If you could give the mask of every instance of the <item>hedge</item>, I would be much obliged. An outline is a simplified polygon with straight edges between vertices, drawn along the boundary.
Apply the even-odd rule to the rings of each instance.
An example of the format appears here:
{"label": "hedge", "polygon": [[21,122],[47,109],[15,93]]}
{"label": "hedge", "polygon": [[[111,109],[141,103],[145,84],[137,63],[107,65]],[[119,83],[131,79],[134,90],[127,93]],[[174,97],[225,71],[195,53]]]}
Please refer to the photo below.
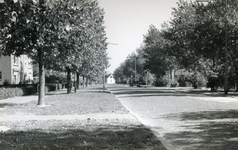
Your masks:
{"label": "hedge", "polygon": [[23,88],[0,88],[0,100],[3,99],[11,98],[17,96],[23,96],[24,95],[24,91],[27,91]]}
{"label": "hedge", "polygon": [[[5,87],[1,85],[0,88],[0,100],[10,98],[17,96],[29,95],[33,95],[36,94],[38,89],[37,88],[38,85],[36,84],[29,84],[25,85],[8,85],[8,87]],[[54,91],[59,89],[62,88],[62,84],[46,84],[45,87],[45,92]]]}

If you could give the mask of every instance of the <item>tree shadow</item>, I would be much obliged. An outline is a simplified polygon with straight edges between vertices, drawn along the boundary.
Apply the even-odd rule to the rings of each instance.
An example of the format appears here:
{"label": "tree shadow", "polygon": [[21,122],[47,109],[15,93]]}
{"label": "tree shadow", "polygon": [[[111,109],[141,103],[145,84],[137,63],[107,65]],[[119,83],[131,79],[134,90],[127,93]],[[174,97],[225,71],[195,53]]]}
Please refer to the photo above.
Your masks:
{"label": "tree shadow", "polygon": [[10,131],[4,132],[0,134],[0,147],[3,149],[9,149],[13,150],[15,149],[19,150],[32,149],[53,149],[57,150],[64,149],[123,149],[148,149],[165,150],[165,148],[157,138],[153,134],[151,131],[143,126],[131,126],[127,127],[115,126],[111,126],[105,125],[93,129],[91,128],[88,130],[78,129],[56,130],[45,131],[41,130],[15,131]]}
{"label": "tree shadow", "polygon": [[18,105],[19,104],[7,103],[0,103],[0,108],[10,107]]}
{"label": "tree shadow", "polygon": [[182,113],[177,115],[173,114],[166,118],[173,119],[177,118],[181,121],[186,121],[191,122],[183,126],[187,130],[173,133],[168,133],[164,136],[167,140],[171,141],[172,144],[185,149],[201,150],[222,150],[226,149],[233,150],[238,149],[238,128],[237,130],[238,123],[237,119],[238,119],[238,110],[230,110],[226,111],[210,111],[196,112],[192,112]]}
{"label": "tree shadow", "polygon": [[162,88],[160,89],[149,89],[141,87],[133,87],[135,88],[127,87],[129,88],[126,87],[124,88],[110,88],[110,91],[120,91],[118,92],[123,91],[125,91],[125,89],[128,91],[135,91],[139,90],[144,91],[159,91],[164,90],[171,91],[175,91],[175,89]]}
{"label": "tree shadow", "polygon": [[77,91],[77,93],[106,93],[110,94],[112,92],[106,91],[101,90],[99,91]]}
{"label": "tree shadow", "polygon": [[175,91],[166,91],[152,90],[127,90],[125,91],[124,89],[124,91],[113,93],[113,94],[117,95],[132,94],[146,94],[161,93],[175,93]]}
{"label": "tree shadow", "polygon": [[61,93],[57,92],[46,92],[45,95],[67,95],[67,92],[62,93],[61,91]]}

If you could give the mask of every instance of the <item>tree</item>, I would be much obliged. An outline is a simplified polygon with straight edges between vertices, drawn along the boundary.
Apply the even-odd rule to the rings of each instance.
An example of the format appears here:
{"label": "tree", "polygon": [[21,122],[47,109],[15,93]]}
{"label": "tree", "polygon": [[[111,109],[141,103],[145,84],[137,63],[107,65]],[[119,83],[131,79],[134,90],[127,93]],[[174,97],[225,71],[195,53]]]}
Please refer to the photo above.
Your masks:
{"label": "tree", "polygon": [[[237,17],[235,17],[237,13],[237,1],[233,0],[228,0],[228,10],[226,7],[225,1],[221,1],[221,0],[209,2],[207,5],[200,3],[187,2],[182,0],[178,3],[178,7],[173,9],[173,18],[171,21],[171,26],[164,34],[166,39],[171,41],[170,43],[172,44],[169,49],[170,55],[175,57],[178,63],[185,68],[196,73],[200,72],[206,76],[210,81],[214,81],[213,79],[211,80],[208,78],[218,78],[223,81],[224,77],[225,55],[226,35],[227,30],[229,34],[228,39],[228,49],[229,53],[236,54],[235,46],[237,26],[233,23],[237,21]],[[233,62],[234,66],[236,65],[235,59],[230,56],[237,56],[235,55],[228,55],[228,62]],[[234,38],[232,41],[230,36],[231,34]],[[229,66],[233,66],[231,63]]]}
{"label": "tree", "polygon": [[163,33],[165,31],[161,30],[161,31],[156,28],[155,26],[151,25],[146,35],[144,35],[144,44],[143,51],[145,62],[145,66],[144,68],[149,70],[152,73],[158,78],[160,78],[165,75],[168,70],[174,67],[174,59],[172,56],[168,55],[168,49],[167,45],[169,44],[167,39],[164,38]]}
{"label": "tree", "polygon": [[[1,33],[3,38],[1,41],[4,43],[3,55],[8,55],[12,54],[18,56],[22,54],[26,54],[39,64],[39,86],[40,84],[39,92],[38,105],[43,106],[45,105],[44,96],[44,86],[45,82],[44,73],[45,68],[51,69],[54,68],[58,70],[68,70],[68,74],[70,75],[71,70],[76,70],[75,71],[81,67],[82,55],[85,51],[88,51],[98,46],[102,49],[105,49],[105,43],[99,43],[106,39],[105,38],[105,34],[100,33],[103,37],[95,43],[96,36],[99,37],[98,32],[99,29],[104,30],[102,26],[103,20],[103,14],[96,1],[86,0],[78,2],[74,0],[68,1],[64,1],[62,0],[50,2],[43,0],[36,1],[30,0],[22,1],[14,3],[13,0],[8,1],[4,0],[4,8],[0,14],[4,14]],[[93,36],[95,40],[91,40]]]}
{"label": "tree", "polygon": [[47,4],[46,0],[32,1],[33,0],[19,1],[15,2],[12,0],[5,0],[3,4],[4,6],[3,11],[4,13],[1,33],[3,36],[3,40],[2,40],[4,47],[3,51],[3,55],[8,55],[12,54],[16,56],[19,56],[23,54],[26,54],[34,60],[39,64],[39,87],[38,106],[45,106],[44,93],[44,67],[46,62],[50,62],[52,55],[47,54],[54,54],[53,44],[56,36],[54,30],[54,23],[52,18],[54,14],[52,10]]}
{"label": "tree", "polygon": [[[62,70],[66,69],[68,73],[68,86],[70,83],[70,79],[71,79],[70,75],[72,71],[77,72],[77,79],[79,79],[79,75],[94,76],[92,75],[98,74],[98,69],[94,69],[102,64],[107,65],[101,57],[98,57],[100,53],[103,57],[107,58],[106,49],[106,38],[103,23],[103,14],[104,16],[103,10],[98,7],[97,1],[84,0],[86,1],[81,1],[76,3],[62,2],[57,8],[57,13],[62,15],[59,18],[62,26],[69,30],[64,30],[60,31],[60,37],[58,49],[60,53],[55,57],[61,61],[56,62],[56,66],[62,66]],[[71,12],[67,14],[65,12],[65,8],[69,12]],[[70,91],[68,87],[68,94]]]}

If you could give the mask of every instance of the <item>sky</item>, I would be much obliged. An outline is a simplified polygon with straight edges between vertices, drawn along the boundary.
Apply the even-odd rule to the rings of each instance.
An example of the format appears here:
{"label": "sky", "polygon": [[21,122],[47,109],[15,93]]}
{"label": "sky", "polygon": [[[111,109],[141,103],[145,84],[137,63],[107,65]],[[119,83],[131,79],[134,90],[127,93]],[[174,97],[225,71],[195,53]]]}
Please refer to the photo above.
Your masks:
{"label": "sky", "polygon": [[[159,29],[160,29],[163,22],[168,21],[172,18],[172,8],[177,6],[176,2],[180,0],[99,0],[99,6],[104,9],[105,14],[104,17],[105,24],[104,22],[105,29],[107,36],[107,42],[109,43],[108,47],[107,52],[110,58],[109,62],[111,66],[106,70],[112,74],[116,68],[120,66],[120,64],[124,62],[128,55],[140,47],[143,42],[143,37],[147,32],[150,25],[153,25]],[[111,43],[118,44],[118,45],[109,44]]]}

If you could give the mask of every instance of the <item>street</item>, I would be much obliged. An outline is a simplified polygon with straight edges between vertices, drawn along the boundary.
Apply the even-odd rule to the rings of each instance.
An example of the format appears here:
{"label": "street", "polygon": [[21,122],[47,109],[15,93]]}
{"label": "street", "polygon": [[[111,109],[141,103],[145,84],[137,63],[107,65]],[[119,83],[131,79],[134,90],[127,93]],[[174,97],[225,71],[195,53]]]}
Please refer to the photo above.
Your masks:
{"label": "street", "polygon": [[184,150],[191,149],[213,150],[220,149],[222,150],[227,149],[238,149],[238,131],[237,127],[238,123],[238,97],[235,95],[225,97],[221,94],[215,94],[208,91],[203,91],[199,90],[190,92],[191,88],[166,88],[144,87],[139,88],[137,87],[132,88],[127,85],[107,85],[107,89],[117,97],[125,107],[129,109],[136,117],[140,121],[145,125],[150,128],[158,134],[157,136],[165,140],[165,146],[169,149],[180,149]]}

